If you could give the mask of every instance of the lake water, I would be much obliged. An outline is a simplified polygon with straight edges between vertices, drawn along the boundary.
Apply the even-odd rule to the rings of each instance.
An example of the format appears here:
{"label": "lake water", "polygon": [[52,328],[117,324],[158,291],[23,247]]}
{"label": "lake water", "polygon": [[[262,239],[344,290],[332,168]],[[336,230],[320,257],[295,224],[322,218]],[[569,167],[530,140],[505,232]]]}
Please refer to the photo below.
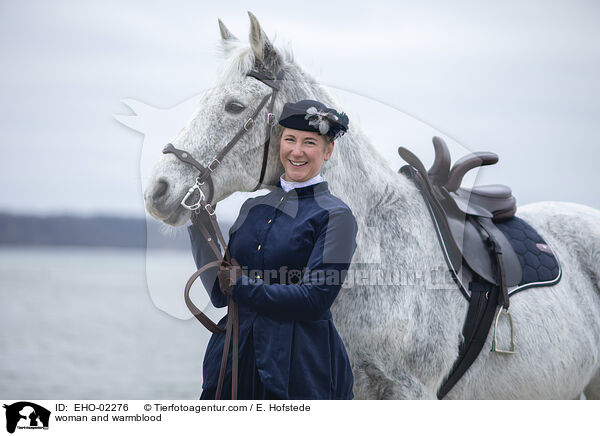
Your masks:
{"label": "lake water", "polygon": [[[183,320],[157,308],[148,289],[146,274],[146,256],[143,250],[72,248],[23,248],[1,247],[0,255],[0,398],[13,399],[196,399],[201,393],[203,356],[210,333],[194,318]],[[163,256],[177,273],[177,265],[184,265],[189,274],[191,253],[170,251]],[[183,301],[183,286],[187,276],[172,284],[172,300]],[[211,318],[218,321],[218,316],[213,312]]]}

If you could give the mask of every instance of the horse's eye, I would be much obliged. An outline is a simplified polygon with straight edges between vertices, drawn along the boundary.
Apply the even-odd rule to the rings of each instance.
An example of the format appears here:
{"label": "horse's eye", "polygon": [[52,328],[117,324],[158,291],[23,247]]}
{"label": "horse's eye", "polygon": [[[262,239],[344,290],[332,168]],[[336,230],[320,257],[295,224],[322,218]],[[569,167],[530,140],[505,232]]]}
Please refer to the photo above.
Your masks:
{"label": "horse's eye", "polygon": [[245,108],[245,106],[239,102],[235,101],[231,101],[226,104],[225,109],[228,112],[236,114],[242,112]]}

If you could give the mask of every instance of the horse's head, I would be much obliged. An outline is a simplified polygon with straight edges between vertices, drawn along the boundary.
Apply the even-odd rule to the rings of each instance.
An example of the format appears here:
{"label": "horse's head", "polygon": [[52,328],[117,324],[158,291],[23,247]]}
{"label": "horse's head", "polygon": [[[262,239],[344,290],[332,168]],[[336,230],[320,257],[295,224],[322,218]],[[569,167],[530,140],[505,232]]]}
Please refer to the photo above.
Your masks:
{"label": "horse's head", "polygon": [[[250,75],[256,71],[261,78],[274,77],[282,71],[286,80],[296,80],[297,69],[292,68],[291,54],[276,50],[261,28],[255,16],[249,12],[251,25],[249,43],[242,43],[219,21],[222,46],[226,55],[226,60],[216,84],[203,95],[201,102],[190,120],[171,142],[174,149],[183,150],[202,166],[214,169],[210,174],[212,191],[206,182],[200,187],[213,205],[238,190],[247,192],[257,189],[259,180],[265,185],[273,185],[283,171],[279,156],[279,129],[277,125],[277,118],[287,98],[295,95],[279,85],[272,111],[274,115],[268,116],[270,100],[260,109],[251,127],[247,120],[256,111],[263,99],[273,93],[273,84],[279,84],[284,82],[272,82]],[[156,163],[144,194],[146,209],[153,217],[173,226],[183,225],[189,218],[189,211],[180,204],[199,173],[197,168],[171,153],[166,153]],[[240,131],[241,136],[218,164],[213,160]],[[264,143],[270,137],[268,157],[264,159]],[[264,164],[264,173],[261,177]]]}

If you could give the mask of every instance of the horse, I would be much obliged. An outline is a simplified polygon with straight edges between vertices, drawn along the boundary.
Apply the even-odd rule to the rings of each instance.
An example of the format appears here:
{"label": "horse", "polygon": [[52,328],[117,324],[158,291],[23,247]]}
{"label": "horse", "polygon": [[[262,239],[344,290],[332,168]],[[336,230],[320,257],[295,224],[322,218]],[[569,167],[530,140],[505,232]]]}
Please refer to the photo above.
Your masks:
{"label": "horse", "polygon": [[[351,123],[347,134],[337,140],[333,157],[322,166],[322,173],[332,192],[350,206],[358,222],[357,249],[347,280],[331,309],[336,326],[346,346],[353,370],[355,399],[436,399],[436,393],[457,358],[468,304],[453,281],[443,280],[430,284],[428,274],[447,269],[425,202],[417,188],[406,176],[391,169],[359,125]],[[577,399],[584,393],[587,399],[600,399],[600,211],[587,206],[565,202],[540,202],[518,207],[517,215],[532,225],[558,255],[563,277],[553,286],[532,288],[511,297],[511,312],[514,319],[516,354],[509,355],[490,352],[491,334],[479,356],[445,398],[450,399]],[[206,165],[244,123],[263,96],[273,90],[247,73],[254,69],[272,77],[282,69],[284,76],[272,111],[277,117],[285,102],[311,98],[333,107],[341,107],[335,98],[295,61],[291,50],[274,47],[252,12],[248,12],[250,20],[249,42],[239,41],[219,18],[220,40],[225,60],[219,71],[217,83],[204,94],[192,118],[170,142]],[[265,130],[269,132],[271,148],[265,167],[263,187],[274,186],[283,170],[279,157],[279,131],[276,125],[268,128],[269,119],[262,114],[213,172],[214,202],[218,202],[237,192],[255,191],[261,168]],[[190,211],[180,205],[196,175],[196,169],[165,153],[156,163],[144,194],[145,206],[151,216],[171,226],[182,226],[190,219]],[[400,271],[405,280],[382,283],[364,279],[377,275],[390,277]]]}

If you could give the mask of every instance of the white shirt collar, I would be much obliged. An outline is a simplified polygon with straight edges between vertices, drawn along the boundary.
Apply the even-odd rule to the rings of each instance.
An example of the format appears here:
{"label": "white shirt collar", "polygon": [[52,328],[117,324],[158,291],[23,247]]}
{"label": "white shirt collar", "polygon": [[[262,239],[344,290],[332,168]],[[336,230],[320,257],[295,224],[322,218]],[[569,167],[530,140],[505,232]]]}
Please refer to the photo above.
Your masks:
{"label": "white shirt collar", "polygon": [[290,191],[292,189],[303,187],[322,182],[323,180],[322,176],[319,174],[305,181],[301,182],[289,182],[283,179],[283,173],[280,177],[280,181],[282,189],[286,192]]}

